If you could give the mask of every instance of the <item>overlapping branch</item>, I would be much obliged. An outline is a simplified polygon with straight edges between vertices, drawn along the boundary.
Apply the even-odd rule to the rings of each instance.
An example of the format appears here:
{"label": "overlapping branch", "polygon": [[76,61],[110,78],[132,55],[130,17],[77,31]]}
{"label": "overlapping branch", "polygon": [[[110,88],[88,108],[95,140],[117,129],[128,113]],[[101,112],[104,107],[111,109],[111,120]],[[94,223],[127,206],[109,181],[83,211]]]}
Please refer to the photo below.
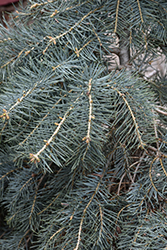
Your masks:
{"label": "overlapping branch", "polygon": [[[61,119],[61,122],[57,124],[57,123],[55,124],[57,127],[53,134],[52,135],[49,139],[49,140],[46,141],[46,143],[36,154],[30,153],[30,158],[31,162],[39,162],[40,160],[39,155],[40,157],[40,155],[50,144],[58,133],[63,124],[71,111],[74,107],[75,106],[71,106],[66,112],[63,118],[62,117],[58,117]],[[79,100],[80,96],[74,101],[74,104]]]}

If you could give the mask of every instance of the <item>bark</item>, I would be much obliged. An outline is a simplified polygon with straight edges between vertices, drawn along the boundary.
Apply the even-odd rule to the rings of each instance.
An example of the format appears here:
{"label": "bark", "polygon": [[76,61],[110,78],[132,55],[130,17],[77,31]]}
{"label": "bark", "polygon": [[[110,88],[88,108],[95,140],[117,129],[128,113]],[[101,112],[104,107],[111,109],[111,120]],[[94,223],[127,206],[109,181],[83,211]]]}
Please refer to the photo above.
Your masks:
{"label": "bark", "polygon": [[119,47],[120,51],[118,55],[119,56],[120,64],[121,65],[125,65],[129,62],[130,58],[130,47],[129,40],[130,34],[128,30],[125,30],[123,35],[122,33],[122,37],[117,36],[119,37]]}

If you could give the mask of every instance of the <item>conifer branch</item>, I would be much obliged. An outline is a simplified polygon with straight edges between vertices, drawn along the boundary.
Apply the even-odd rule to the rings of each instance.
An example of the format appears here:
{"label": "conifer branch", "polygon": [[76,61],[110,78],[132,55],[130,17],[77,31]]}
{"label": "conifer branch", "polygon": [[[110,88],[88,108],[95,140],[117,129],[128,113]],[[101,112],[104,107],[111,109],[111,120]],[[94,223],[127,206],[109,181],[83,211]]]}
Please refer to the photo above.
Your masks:
{"label": "conifer branch", "polygon": [[61,194],[60,192],[52,201],[50,204],[41,211],[36,214],[39,215],[46,211],[50,206],[51,208],[51,206]]}
{"label": "conifer branch", "polygon": [[[161,249],[165,249],[167,242],[164,229],[166,225],[165,202],[167,171],[166,136],[167,138],[166,80],[154,73],[152,81],[146,81],[147,70],[160,54],[166,59],[167,23],[165,19],[167,12],[164,0],[134,1],[91,1],[87,0],[77,1],[44,0],[40,2],[32,0],[25,10],[16,12],[7,27],[0,30],[0,62],[0,137],[0,221],[2,220],[2,231],[6,232],[0,236],[0,248],[7,250],[12,249],[29,249],[34,248],[47,250],[53,248],[64,250],[97,249],[101,250],[122,248],[129,249],[151,249],[157,246]],[[157,100],[160,100],[161,106],[157,106]]]}
{"label": "conifer branch", "polygon": [[100,48],[102,45],[102,43],[98,35],[94,29],[93,27],[93,33],[94,31],[96,38],[97,36],[97,40],[99,41]]}
{"label": "conifer branch", "polygon": [[11,170],[2,176],[0,177],[0,181],[7,176],[12,173],[18,170],[18,169],[22,169],[22,167],[17,167],[19,168],[13,169]]}
{"label": "conifer branch", "polygon": [[114,32],[115,34],[117,32],[117,28],[118,18],[118,14],[120,2],[120,0],[117,0],[117,4],[116,13],[115,25]]}
{"label": "conifer branch", "polygon": [[117,225],[118,221],[119,218],[122,211],[126,208],[132,205],[133,204],[127,204],[126,206],[122,207],[120,211],[119,211],[117,215],[117,219],[115,224]]}
{"label": "conifer branch", "polygon": [[139,127],[136,121],[136,119],[130,106],[127,100],[126,99],[125,95],[123,94],[117,89],[113,87],[110,88],[112,88],[117,91],[117,92],[121,97],[125,103],[129,110],[132,118],[133,119],[133,123],[134,123],[138,139],[140,143],[140,147],[143,149],[144,149],[145,143],[142,142],[142,139],[140,134]]}
{"label": "conifer branch", "polygon": [[151,163],[150,165],[149,174],[150,180],[152,185],[157,192],[158,192],[157,188],[156,188],[152,178],[152,173],[151,175],[153,163],[158,159],[160,158],[155,157]]}
{"label": "conifer branch", "polygon": [[[76,8],[81,6],[89,2],[89,1],[90,0],[86,1],[80,4],[74,6],[68,7],[64,10],[62,11],[64,12],[69,10],[76,9]],[[59,10],[58,12],[57,8],[50,16],[51,17],[53,17],[60,12]],[[38,6],[39,6],[39,5],[38,4]]]}
{"label": "conifer branch", "polygon": [[[21,143],[18,144],[21,145],[27,141],[28,139],[37,129],[47,117],[50,113],[52,109],[54,109],[59,102],[63,100],[62,99],[61,97],[52,107],[50,111],[48,112],[47,113],[41,120],[38,124],[31,132]],[[62,97],[66,97],[68,95],[66,94]],[[70,91],[69,92],[69,93],[73,91],[72,90]]]}
{"label": "conifer branch", "polygon": [[15,57],[10,60],[5,64],[1,66],[1,69],[5,67],[15,60],[17,57]]}
{"label": "conifer branch", "polygon": [[24,184],[19,191],[20,193],[25,187],[34,177],[32,177],[28,179]]}
{"label": "conifer branch", "polygon": [[78,50],[79,49],[75,48],[75,52],[78,58],[80,53],[88,44],[89,46],[89,42],[90,44],[94,39],[94,38],[90,40],[85,44],[84,43],[83,47]]}
{"label": "conifer branch", "polygon": [[7,221],[8,223],[20,212],[21,208],[17,211],[16,212],[16,213],[11,216]]}
{"label": "conifer branch", "polygon": [[30,10],[37,7],[41,6],[46,5],[49,3],[52,3],[56,1],[54,0],[48,0],[48,1],[41,3],[36,3],[30,6]]}
{"label": "conifer branch", "polygon": [[[35,161],[39,162],[40,161],[39,157],[42,152],[48,147],[53,140],[54,138],[58,133],[61,127],[65,121],[70,112],[74,107],[75,106],[71,106],[67,111],[62,119],[62,117],[58,117],[61,119],[61,122],[57,124],[56,123],[57,127],[53,134],[52,135],[43,147],[35,154],[30,153],[30,161],[33,162],[37,162]],[[80,96],[74,101],[74,104],[79,100]]]}
{"label": "conifer branch", "polygon": [[83,211],[83,213],[79,228],[78,237],[77,244],[75,248],[74,249],[74,250],[78,250],[81,239],[81,234],[83,222],[87,211],[87,209],[90,205],[99,188],[100,184],[100,182],[98,182],[98,184],[94,193],[89,201],[87,205]]}
{"label": "conifer branch", "polygon": [[19,248],[21,244],[26,235],[30,232],[30,229],[28,229],[25,233],[24,235],[21,239],[18,245]]}
{"label": "conifer branch", "polygon": [[79,21],[68,30],[61,34],[55,37],[50,38],[49,43],[45,49],[44,48],[43,53],[44,55],[46,51],[52,43],[56,44],[56,40],[57,40],[62,37],[68,34],[69,33],[83,22],[83,20],[93,13],[102,8],[104,6],[100,7],[99,7],[93,10],[92,10],[83,17],[82,17],[80,21]]}
{"label": "conifer branch", "polygon": [[141,8],[139,0],[137,0],[139,11],[141,19],[142,24],[144,22],[143,19]]}
{"label": "conifer branch", "polygon": [[43,249],[46,250],[49,243],[54,237],[64,229],[64,227],[63,227],[58,230],[51,236],[46,244],[46,247]]}
{"label": "conifer branch", "polygon": [[158,111],[156,112],[165,116],[167,116],[167,112],[164,111],[157,108],[154,110]]}
{"label": "conifer branch", "polygon": [[93,105],[91,104],[93,103],[91,95],[92,81],[92,77],[89,81],[88,87],[88,91],[87,94],[89,98],[89,114],[88,125],[87,136],[82,139],[82,140],[86,140],[86,143],[89,144],[91,140],[90,134],[91,126],[91,122],[93,118],[94,120],[94,116],[92,114]]}
{"label": "conifer branch", "polygon": [[34,198],[31,210],[29,218],[29,224],[31,224],[31,220],[33,211],[35,206],[36,201],[39,188],[40,185],[46,174],[44,173],[42,177],[40,179],[38,185],[36,189]]}
{"label": "conifer branch", "polygon": [[103,229],[103,215],[102,208],[100,204],[97,205],[99,205],[100,217],[100,222],[101,226],[99,235],[99,239],[101,237]]}
{"label": "conifer branch", "polygon": [[[34,91],[37,86],[38,83],[36,83],[33,88],[30,89],[26,92],[28,93],[22,94],[24,95],[20,98],[18,98],[17,102],[11,107],[7,113],[9,115],[10,112],[18,105],[22,102],[24,98],[25,98]],[[38,82],[40,83],[44,80],[43,79]]]}
{"label": "conifer branch", "polygon": [[160,163],[163,170],[167,178],[167,171],[166,171],[161,158],[159,159],[160,161]]}

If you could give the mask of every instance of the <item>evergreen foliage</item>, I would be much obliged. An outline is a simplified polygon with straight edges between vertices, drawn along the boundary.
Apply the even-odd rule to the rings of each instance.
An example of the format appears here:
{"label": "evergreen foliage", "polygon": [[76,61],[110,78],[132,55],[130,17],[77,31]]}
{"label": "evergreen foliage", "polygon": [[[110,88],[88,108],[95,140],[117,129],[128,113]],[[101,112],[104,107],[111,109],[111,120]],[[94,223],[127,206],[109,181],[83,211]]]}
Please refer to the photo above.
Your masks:
{"label": "evergreen foliage", "polygon": [[[166,61],[167,55],[167,0],[48,0],[30,0],[26,7],[16,12],[6,28],[1,26],[0,55],[0,186],[1,225],[0,250],[19,249],[105,250],[129,249],[134,250],[167,249],[167,129],[167,97],[167,77],[157,72],[150,78],[145,75],[153,60],[163,55]],[[113,63],[117,55],[120,64]],[[111,63],[106,59],[109,55]]]}

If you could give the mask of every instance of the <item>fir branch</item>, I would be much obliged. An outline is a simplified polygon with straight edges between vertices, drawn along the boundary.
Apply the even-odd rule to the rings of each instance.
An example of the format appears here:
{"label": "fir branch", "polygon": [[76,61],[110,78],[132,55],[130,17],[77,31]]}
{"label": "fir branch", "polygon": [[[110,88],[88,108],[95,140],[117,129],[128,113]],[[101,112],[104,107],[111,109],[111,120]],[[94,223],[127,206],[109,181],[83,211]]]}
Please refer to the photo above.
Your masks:
{"label": "fir branch", "polygon": [[58,198],[61,194],[60,192],[52,201],[49,205],[39,212],[36,214],[39,215],[43,213],[50,207],[51,207],[51,206]]}
{"label": "fir branch", "polygon": [[78,237],[76,246],[74,250],[78,250],[81,239],[81,235],[82,227],[84,219],[85,216],[88,208],[92,201],[98,190],[100,185],[100,181],[99,181],[95,191],[91,198],[90,199],[87,205],[83,211],[82,219],[81,220],[78,233]]}
{"label": "fir branch", "polygon": [[[37,162],[35,161],[39,162],[40,161],[39,157],[42,152],[48,147],[53,140],[54,138],[58,133],[61,127],[65,121],[70,112],[74,107],[75,106],[71,106],[66,112],[63,118],[62,117],[58,117],[61,119],[61,122],[58,124],[56,129],[52,135],[46,143],[36,154],[30,153],[30,161],[33,162]],[[80,96],[74,101],[74,104],[79,100]]]}
{"label": "fir branch", "polygon": [[30,10],[37,7],[41,6],[46,5],[49,3],[52,3],[56,1],[54,0],[50,0],[42,3],[36,3],[30,6]]}
{"label": "fir branch", "polygon": [[87,45],[89,45],[94,39],[94,38],[90,40],[85,44],[84,43],[83,47],[78,50],[79,49],[75,48],[75,52],[78,58],[80,53]]}
{"label": "fir branch", "polygon": [[[74,9],[76,9],[76,8],[81,6],[91,1],[89,0],[87,1],[86,1],[77,5],[69,7],[67,7],[67,8],[63,10],[63,12]],[[57,8],[50,16],[51,17],[53,17],[60,12],[59,10],[58,12]],[[38,4],[38,6],[39,6],[39,5]],[[36,6],[35,5],[35,7],[36,7]],[[30,7],[30,9],[31,9],[31,8]]]}
{"label": "fir branch", "polygon": [[34,198],[31,210],[29,217],[29,224],[31,225],[32,214],[35,206],[35,203],[36,201],[39,188],[40,185],[46,174],[45,172],[40,179],[38,185],[36,189]]}
{"label": "fir branch", "polygon": [[[62,99],[61,97],[52,107],[50,111],[47,112],[47,113],[41,120],[38,124],[30,133],[23,141],[18,144],[21,145],[25,143],[28,139],[29,137],[33,135],[33,134],[38,128],[47,117],[50,113],[52,109],[54,109],[59,102],[63,100]],[[66,94],[62,97],[66,97],[68,95]],[[70,90],[69,93],[73,91],[71,90]],[[56,125],[58,125],[57,123]]]}
{"label": "fir branch", "polygon": [[[166,209],[167,175],[167,131],[165,87],[167,80],[154,73],[150,81],[145,81],[148,68],[159,54],[166,58],[166,49],[159,50],[159,46],[164,48],[167,39],[166,4],[163,0],[133,1],[75,1],[32,1],[24,10],[16,13],[16,18],[11,19],[7,29],[1,27],[2,37],[0,41],[1,61],[0,72],[0,124],[1,128],[0,155],[0,174],[1,210],[2,228],[6,233],[0,237],[0,248],[7,250],[20,248],[51,249],[97,249],[141,249],[148,250],[157,248],[165,249],[167,242],[165,213]],[[119,60],[115,63],[115,54]],[[30,158],[29,165],[25,165]],[[106,61],[107,56],[111,61]]]}
{"label": "fir branch", "polygon": [[89,114],[88,125],[87,136],[82,139],[82,140],[86,140],[86,143],[89,144],[91,140],[90,134],[91,126],[91,122],[93,118],[94,120],[94,116],[92,114],[92,110],[93,106],[92,103],[93,103],[91,94],[92,82],[92,77],[89,81],[88,87],[88,91],[87,94],[89,98]]}
{"label": "fir branch", "polygon": [[116,13],[116,17],[115,24],[114,33],[118,32],[117,31],[118,15],[119,8],[120,2],[120,0],[117,0],[117,4]]}
{"label": "fir branch", "polygon": [[121,97],[127,106],[131,115],[132,119],[133,119],[133,123],[134,123],[138,139],[140,143],[140,147],[143,149],[144,149],[145,143],[142,142],[142,139],[140,134],[139,127],[136,121],[135,117],[131,108],[127,100],[126,99],[124,94],[123,94],[117,89],[111,86],[111,88],[112,88],[117,91],[117,92]]}
{"label": "fir branch", "polygon": [[18,169],[22,169],[22,167],[18,167],[18,168],[13,169],[8,172],[2,176],[0,177],[0,181],[7,176],[12,173],[18,170]]}
{"label": "fir branch", "polygon": [[162,168],[167,178],[167,171],[165,170],[161,157],[159,160]]}
{"label": "fir branch", "polygon": [[20,241],[18,245],[19,248],[21,244],[26,235],[30,232],[30,229],[28,229],[25,233],[21,240]]}
{"label": "fir branch", "polygon": [[149,174],[150,180],[152,185],[156,191],[157,192],[158,192],[157,188],[156,188],[152,178],[152,172],[151,174],[152,170],[153,163],[157,160],[159,159],[156,157],[155,157],[151,163],[150,165]]}
{"label": "fir branch", "polygon": [[45,250],[47,250],[47,247],[49,243],[55,236],[56,235],[62,231],[63,229],[64,231],[64,227],[63,227],[58,230],[51,236],[46,244],[46,245],[44,249]]}
{"label": "fir branch", "polygon": [[163,116],[167,116],[167,112],[164,111],[157,108],[154,110],[160,114],[165,115]]}
{"label": "fir branch", "polygon": [[24,184],[19,191],[21,194],[21,192],[24,188],[34,177],[33,176],[29,178]]}
{"label": "fir branch", "polygon": [[50,38],[49,42],[47,46],[43,51],[43,54],[45,54],[45,53],[49,47],[52,43],[56,44],[56,40],[57,40],[71,32],[71,31],[82,23],[84,19],[88,17],[90,15],[103,7],[104,6],[100,7],[99,7],[93,10],[92,10],[83,17],[82,17],[80,21],[79,21],[68,30],[61,34],[55,37]]}
{"label": "fir branch", "polygon": [[94,29],[93,27],[93,33],[94,31],[95,35],[97,38],[99,42],[100,48],[102,45],[102,43],[98,35]]}
{"label": "fir branch", "polygon": [[141,8],[139,0],[137,0],[139,11],[141,19],[142,24],[144,22],[143,19]]}

